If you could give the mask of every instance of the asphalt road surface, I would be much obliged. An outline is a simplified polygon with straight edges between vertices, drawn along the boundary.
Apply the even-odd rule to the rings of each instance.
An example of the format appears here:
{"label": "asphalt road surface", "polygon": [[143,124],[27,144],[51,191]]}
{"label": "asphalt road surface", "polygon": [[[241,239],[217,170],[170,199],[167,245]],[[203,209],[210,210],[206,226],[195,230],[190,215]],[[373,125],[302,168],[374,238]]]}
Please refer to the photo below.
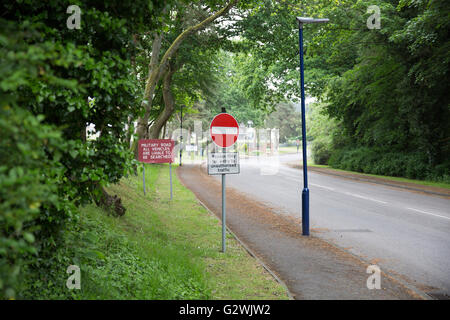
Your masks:
{"label": "asphalt road surface", "polygon": [[[406,281],[417,288],[429,293],[450,296],[450,198],[428,195],[378,184],[357,181],[309,171],[308,175],[310,194],[310,225],[312,234],[332,242],[358,256],[379,266],[382,271],[389,272]],[[301,218],[301,194],[303,187],[303,171],[286,166],[285,162],[301,161],[301,154],[290,154],[279,156],[279,166],[275,160],[267,161],[260,159],[241,159],[241,171],[239,175],[227,175],[227,185],[273,208],[279,213]]]}

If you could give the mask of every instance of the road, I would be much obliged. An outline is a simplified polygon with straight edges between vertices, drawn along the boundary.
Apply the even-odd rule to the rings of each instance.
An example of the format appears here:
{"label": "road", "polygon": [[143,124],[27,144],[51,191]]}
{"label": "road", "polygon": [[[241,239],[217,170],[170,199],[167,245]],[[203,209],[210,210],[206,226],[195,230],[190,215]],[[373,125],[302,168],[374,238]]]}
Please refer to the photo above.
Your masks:
{"label": "road", "polygon": [[[427,195],[382,185],[357,181],[309,171],[308,176],[310,192],[310,225],[312,234],[331,242],[366,260],[378,265],[384,271],[397,276],[419,289],[439,296],[443,294],[450,295],[450,198]],[[289,154],[279,156],[279,166],[274,165],[273,161],[269,162],[253,159],[241,160],[241,174],[227,176],[227,185],[273,208],[279,213],[301,218],[301,193],[303,186],[302,170],[291,168],[285,165],[286,162],[301,161],[301,155]]]}

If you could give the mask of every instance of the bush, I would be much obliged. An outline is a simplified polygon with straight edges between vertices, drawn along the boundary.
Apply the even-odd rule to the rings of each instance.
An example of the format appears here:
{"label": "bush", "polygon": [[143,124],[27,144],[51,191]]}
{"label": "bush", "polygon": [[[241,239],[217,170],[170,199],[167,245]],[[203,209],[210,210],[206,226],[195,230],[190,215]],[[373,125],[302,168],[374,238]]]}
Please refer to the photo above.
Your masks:
{"label": "bush", "polygon": [[409,153],[404,153],[380,148],[358,147],[360,148],[332,150],[328,164],[333,167],[340,169],[373,174],[402,177],[413,179],[424,179],[441,182],[449,181],[450,163],[448,162],[434,166],[428,165],[428,160],[425,154],[419,152]]}
{"label": "bush", "polygon": [[323,140],[319,139],[315,139],[312,143],[312,155],[313,159],[316,164],[325,165],[327,165],[330,157],[331,155],[330,145]]}
{"label": "bush", "polygon": [[[0,110],[0,177],[0,296],[4,298],[13,298],[17,295],[15,289],[19,284],[19,275],[21,270],[31,264],[38,264],[42,257],[43,248],[54,248],[58,241],[57,231],[67,218],[71,217],[73,207],[66,197],[60,197],[60,186],[63,181],[64,170],[59,162],[63,143],[60,133],[51,126],[42,124],[43,117],[36,117],[27,111],[20,108],[12,108],[8,105],[4,105]],[[52,154],[52,158],[47,157],[48,152]]]}
{"label": "bush", "polygon": [[445,162],[434,167],[428,178],[428,179],[440,182],[449,183],[450,185],[450,159]]}
{"label": "bush", "polygon": [[[130,50],[127,41],[131,41],[132,30],[122,15],[128,13],[132,20],[134,15],[124,9],[114,16],[105,10],[103,4],[86,6],[87,10],[83,11],[83,22],[91,27],[93,32],[75,32],[65,28],[66,8],[56,1],[29,6],[29,1],[12,1],[6,6],[0,19],[0,54],[2,58],[0,66],[0,140],[0,299],[20,297],[20,279],[26,278],[26,272],[44,274],[49,273],[58,257],[53,254],[61,243],[61,234],[65,229],[67,222],[77,218],[75,206],[88,203],[102,195],[101,186],[116,182],[129,170],[132,164],[132,154],[127,148],[124,126],[129,116],[135,117],[139,110],[136,106],[138,84],[131,71]],[[102,135],[95,141],[85,141],[86,123],[93,123]],[[89,95],[95,96],[96,104],[91,106],[86,102]],[[42,14],[42,8],[52,15]]]}

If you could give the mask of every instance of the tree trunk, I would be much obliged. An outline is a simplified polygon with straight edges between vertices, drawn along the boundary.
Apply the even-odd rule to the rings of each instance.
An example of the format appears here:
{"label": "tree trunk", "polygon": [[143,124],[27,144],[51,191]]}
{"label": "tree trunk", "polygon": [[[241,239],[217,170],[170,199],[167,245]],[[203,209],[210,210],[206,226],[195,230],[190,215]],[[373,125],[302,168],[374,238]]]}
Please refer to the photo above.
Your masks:
{"label": "tree trunk", "polygon": [[108,194],[104,188],[104,187],[98,185],[97,187],[99,190],[101,195],[99,199],[96,199],[96,205],[101,207],[105,210],[110,214],[117,217],[119,216],[123,216],[125,214],[126,210],[124,206],[123,206],[121,202],[121,198],[116,195],[112,196]]}
{"label": "tree trunk", "polygon": [[162,36],[161,34],[154,33],[154,37],[152,47],[152,54],[149,66],[148,77],[145,88],[143,105],[144,105],[146,111],[143,117],[138,119],[136,132],[137,134],[137,139],[133,141],[132,149],[134,153],[136,159],[138,159],[138,140],[148,138],[148,124],[152,103],[154,93],[155,89],[160,77],[160,74],[158,66],[159,57],[161,48]]}
{"label": "tree trunk", "polygon": [[162,138],[163,139],[165,139],[167,126],[167,121],[164,125],[163,129]]}
{"label": "tree trunk", "polygon": [[[97,206],[104,208],[108,213],[114,216],[123,216],[126,211],[125,207],[121,204],[121,198],[116,195],[111,196],[107,192],[104,187],[97,183],[96,186],[99,192],[100,196],[98,197],[94,197],[94,200]],[[100,139],[104,132],[103,129],[104,125],[102,125],[100,129]]]}
{"label": "tree trunk", "polygon": [[130,116],[128,116],[127,125],[127,130],[125,139],[126,139],[127,144],[130,149],[131,146],[131,137],[134,132],[133,118]]}
{"label": "tree trunk", "polygon": [[149,131],[149,135],[150,139],[156,139],[159,137],[162,128],[170,117],[174,111],[174,105],[175,101],[171,89],[172,77],[177,69],[170,67],[165,75],[163,81],[163,93],[164,105],[165,105],[164,109],[156,119],[151,127]]}
{"label": "tree trunk", "polygon": [[[239,0],[230,0],[226,6],[197,24],[188,28],[179,35],[170,46],[162,58],[160,63],[157,65],[161,44],[162,35],[155,35],[155,36],[152,48],[152,56],[150,64],[148,77],[144,94],[145,112],[144,116],[138,121],[138,125],[137,132],[138,140],[147,138],[147,130],[146,130],[152,106],[153,95],[157,84],[159,81],[167,66],[169,60],[177,51],[182,42],[190,35],[195,32],[202,29],[221,16],[225,15]],[[138,155],[138,144],[136,140],[132,147],[137,160]],[[149,135],[153,138],[153,132]]]}

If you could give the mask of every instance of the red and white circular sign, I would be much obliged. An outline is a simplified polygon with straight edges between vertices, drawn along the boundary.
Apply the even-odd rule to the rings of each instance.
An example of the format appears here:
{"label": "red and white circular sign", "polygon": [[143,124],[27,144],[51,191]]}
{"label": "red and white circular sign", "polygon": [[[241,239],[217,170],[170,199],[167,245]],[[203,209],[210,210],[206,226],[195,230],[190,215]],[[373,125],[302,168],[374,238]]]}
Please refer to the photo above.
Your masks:
{"label": "red and white circular sign", "polygon": [[210,133],[212,140],[217,146],[222,147],[229,147],[233,145],[237,141],[239,133],[239,127],[237,122],[234,117],[227,113],[221,113],[214,117],[211,123],[210,128]]}

